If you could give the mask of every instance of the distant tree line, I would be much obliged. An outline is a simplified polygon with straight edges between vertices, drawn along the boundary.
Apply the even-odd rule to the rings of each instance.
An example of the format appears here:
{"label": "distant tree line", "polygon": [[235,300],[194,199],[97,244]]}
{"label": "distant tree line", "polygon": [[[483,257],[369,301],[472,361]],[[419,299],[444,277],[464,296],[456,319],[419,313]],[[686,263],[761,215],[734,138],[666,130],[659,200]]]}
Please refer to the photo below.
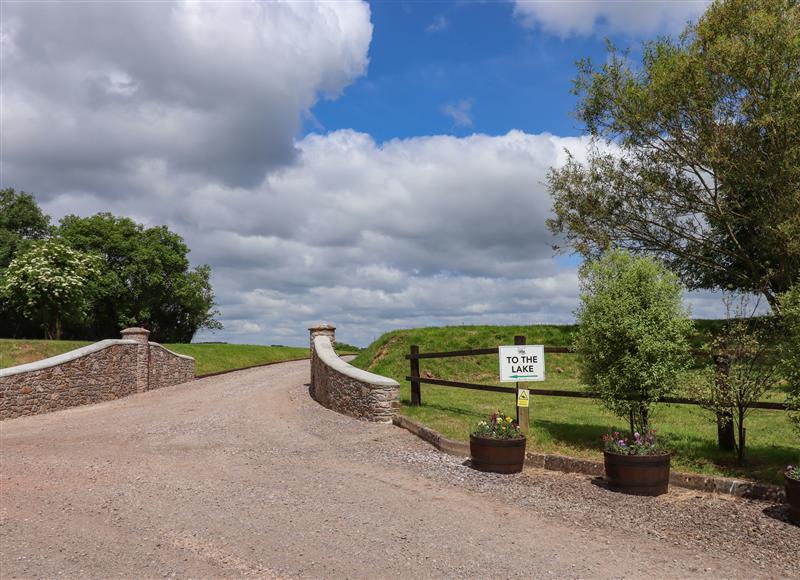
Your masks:
{"label": "distant tree line", "polygon": [[0,190],[0,337],[19,338],[59,338],[94,340],[115,337],[122,328],[136,325],[150,329],[153,340],[164,342],[189,342],[198,330],[221,328],[209,279],[210,269],[206,264],[191,269],[188,257],[189,249],[181,237],[164,226],[146,228],[128,218],[102,213],[89,217],[67,216],[54,226],[30,194],[9,188]]}

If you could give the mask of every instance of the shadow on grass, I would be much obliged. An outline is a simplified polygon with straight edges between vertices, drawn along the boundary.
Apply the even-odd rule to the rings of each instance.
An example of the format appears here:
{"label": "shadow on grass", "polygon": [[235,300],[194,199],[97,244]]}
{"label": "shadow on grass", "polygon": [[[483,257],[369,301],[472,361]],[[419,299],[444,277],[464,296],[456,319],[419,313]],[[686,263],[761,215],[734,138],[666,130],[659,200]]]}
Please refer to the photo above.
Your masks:
{"label": "shadow on grass", "polygon": [[420,407],[412,407],[410,400],[405,398],[401,400],[402,407],[409,409],[419,409],[434,410],[467,417],[473,417],[482,416],[481,413],[453,406],[433,403],[428,403],[424,402]]}
{"label": "shadow on grass", "polygon": [[[770,445],[753,445],[747,448],[744,463],[739,465],[733,452],[719,450],[715,440],[688,434],[677,434],[663,433],[661,440],[665,447],[674,451],[684,464],[702,470],[702,466],[713,467],[725,475],[732,477],[745,477],[779,484],[780,475],[788,464],[795,460],[797,453],[797,447]],[[536,427],[548,433],[554,442],[585,450],[596,451],[601,447],[600,439],[609,427],[598,423],[577,424],[537,419],[534,423]]]}
{"label": "shadow on grass", "polygon": [[595,423],[591,424],[580,424],[560,422],[555,422],[547,420],[537,419],[534,422],[535,426],[547,432],[555,442],[567,443],[573,447],[588,450],[598,450],[601,444],[601,437],[608,429],[607,425],[603,425]]}

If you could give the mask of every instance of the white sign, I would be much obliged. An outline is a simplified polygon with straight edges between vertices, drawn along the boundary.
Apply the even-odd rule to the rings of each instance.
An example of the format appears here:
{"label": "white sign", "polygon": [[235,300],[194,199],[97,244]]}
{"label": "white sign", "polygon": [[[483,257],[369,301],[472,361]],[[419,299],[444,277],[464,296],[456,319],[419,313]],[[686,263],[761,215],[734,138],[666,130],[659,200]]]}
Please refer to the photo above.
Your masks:
{"label": "white sign", "polygon": [[544,350],[544,345],[515,345],[513,346],[499,346],[500,382],[545,381]]}

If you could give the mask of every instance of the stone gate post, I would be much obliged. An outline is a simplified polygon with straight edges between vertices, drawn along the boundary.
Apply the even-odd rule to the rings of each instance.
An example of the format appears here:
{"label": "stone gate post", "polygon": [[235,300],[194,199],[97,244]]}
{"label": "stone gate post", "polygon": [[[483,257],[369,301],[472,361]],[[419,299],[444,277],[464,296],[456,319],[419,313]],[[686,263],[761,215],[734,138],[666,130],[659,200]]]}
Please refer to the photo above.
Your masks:
{"label": "stone gate post", "polygon": [[136,363],[135,372],[136,392],[143,392],[148,390],[149,386],[149,356],[150,352],[149,345],[149,338],[150,332],[146,329],[138,327],[133,327],[121,330],[121,335],[122,339],[132,340],[138,343],[136,347]]}
{"label": "stone gate post", "polygon": [[310,369],[311,367],[310,387],[312,398],[314,395],[315,375],[318,365],[317,356],[314,347],[314,338],[317,336],[326,336],[330,337],[332,346],[335,346],[335,326],[325,323],[321,323],[309,328],[310,336]]}

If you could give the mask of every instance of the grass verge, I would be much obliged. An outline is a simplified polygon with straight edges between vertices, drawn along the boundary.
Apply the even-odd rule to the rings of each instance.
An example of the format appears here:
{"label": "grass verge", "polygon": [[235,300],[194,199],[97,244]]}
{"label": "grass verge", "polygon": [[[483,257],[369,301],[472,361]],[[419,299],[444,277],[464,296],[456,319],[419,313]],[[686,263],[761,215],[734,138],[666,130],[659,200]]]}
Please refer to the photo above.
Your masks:
{"label": "grass verge", "polygon": [[[500,409],[509,414],[514,412],[515,401],[512,395],[426,385],[422,385],[422,407],[410,407],[409,363],[404,357],[412,344],[419,345],[421,352],[443,351],[489,347],[501,344],[513,344],[513,337],[518,334],[526,335],[528,344],[568,346],[575,326],[464,326],[402,330],[388,333],[364,350],[351,364],[378,374],[394,378],[401,383],[402,414],[420,422],[450,438],[465,441],[472,426],[494,410]],[[653,420],[660,437],[674,452],[673,465],[676,470],[732,477],[743,477],[765,482],[781,484],[784,467],[800,460],[800,446],[785,414],[780,411],[753,411],[747,422],[748,453],[745,465],[737,466],[731,453],[718,451],[716,440],[716,426],[711,415],[697,407],[685,405],[658,405]],[[601,459],[600,437],[609,427],[623,431],[625,422],[604,410],[597,400],[538,396],[532,395],[530,408],[529,445],[531,450],[595,459]],[[499,372],[497,356],[487,356],[420,360],[421,376],[496,385]],[[535,387],[571,390],[582,389],[575,354],[546,356],[546,382],[534,383]],[[692,344],[699,347],[705,343],[715,323],[700,321]],[[775,392],[765,399],[780,400],[783,393]]]}

